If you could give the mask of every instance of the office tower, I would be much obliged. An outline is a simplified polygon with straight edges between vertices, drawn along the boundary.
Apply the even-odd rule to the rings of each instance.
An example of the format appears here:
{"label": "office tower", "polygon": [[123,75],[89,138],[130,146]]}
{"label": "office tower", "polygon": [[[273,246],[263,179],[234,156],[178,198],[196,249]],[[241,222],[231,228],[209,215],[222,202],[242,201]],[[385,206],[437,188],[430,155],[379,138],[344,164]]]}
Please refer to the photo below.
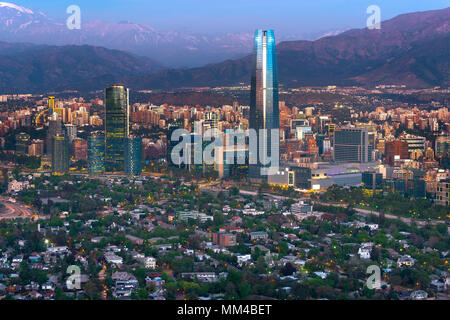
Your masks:
{"label": "office tower", "polygon": [[250,107],[248,106],[241,106],[240,108],[242,113],[242,117],[246,119],[249,119],[250,117]]}
{"label": "office tower", "polygon": [[77,126],[72,124],[66,124],[65,126],[66,134],[68,138],[69,144],[77,137]]}
{"label": "office tower", "polygon": [[424,137],[408,134],[401,136],[400,140],[405,141],[408,143],[408,152],[411,153],[416,150],[419,150],[424,151],[425,149],[426,138]]}
{"label": "office tower", "polygon": [[64,134],[63,133],[62,124],[61,120],[58,115],[54,114],[49,117],[49,125],[46,138],[46,152],[48,155],[52,155],[53,137]]}
{"label": "office tower", "polygon": [[[279,112],[278,89],[277,64],[276,59],[275,40],[273,30],[257,30],[255,33],[252,71],[251,80],[250,107],[250,129],[255,130],[258,136],[257,151],[265,146],[267,157],[270,157],[272,148],[279,150],[279,140],[273,147],[271,144],[271,129],[279,129]],[[258,164],[249,164],[249,177],[251,181],[258,182],[267,181],[267,175],[261,175],[262,163],[266,159],[260,159],[258,154]],[[259,142],[259,130],[267,128],[267,136]],[[250,155],[250,157],[255,157],[255,155]]]}
{"label": "office tower", "polygon": [[435,151],[436,157],[440,157],[446,154],[449,154],[450,152],[450,135],[441,135],[437,137],[435,143]]}
{"label": "office tower", "polygon": [[28,150],[28,154],[32,156],[42,156],[44,153],[44,140],[34,139],[29,146]]}
{"label": "office tower", "polygon": [[54,107],[55,109],[55,97],[53,96],[49,96],[48,101],[49,112],[49,116],[51,116],[53,113]]}
{"label": "office tower", "polygon": [[373,195],[377,194],[376,193],[376,189],[379,189],[383,187],[383,174],[372,171],[365,171],[367,172],[362,172],[362,182],[364,187],[373,191]]}
{"label": "office tower", "polygon": [[94,132],[88,139],[88,172],[91,174],[101,174],[105,172],[105,138],[103,134]]}
{"label": "office tower", "polygon": [[450,204],[450,179],[445,179],[447,180],[442,180],[437,183],[436,200],[436,204],[444,206],[449,206]]}
{"label": "office tower", "polygon": [[204,127],[207,129],[218,129],[219,127],[219,122],[220,118],[219,114],[218,114],[214,112],[206,112],[204,116]]}
{"label": "office tower", "polygon": [[372,155],[374,149],[375,151],[375,146],[376,136],[375,132],[370,132],[369,130],[368,135],[368,160],[369,162],[373,161],[373,157]]}
{"label": "office tower", "polygon": [[53,109],[53,113],[56,113],[59,117],[63,123],[67,122],[67,109],[63,107],[56,107],[54,108]]}
{"label": "office tower", "polygon": [[74,158],[75,161],[86,160],[87,160],[88,156],[87,151],[88,149],[87,140],[79,138],[75,138],[72,142],[71,144],[72,150],[72,154]]}
{"label": "office tower", "polygon": [[130,137],[126,139],[125,148],[125,156],[124,165],[126,174],[133,175],[140,175],[142,171],[142,138],[138,137]]}
{"label": "office tower", "polygon": [[57,135],[52,137],[52,173],[57,175],[66,173],[69,169],[69,147],[68,138],[63,135]]}
{"label": "office tower", "polygon": [[327,116],[318,116],[316,120],[316,127],[319,133],[326,133],[329,125],[331,124],[331,119]]}
{"label": "office tower", "polygon": [[171,138],[174,132],[179,129],[183,129],[183,125],[180,121],[170,124],[169,123],[168,129],[169,131],[167,136],[166,149],[166,159],[169,165],[174,166],[178,166],[178,164],[173,163],[171,155],[172,155],[172,150],[181,140],[181,136],[180,139],[176,141],[172,141]]}
{"label": "office tower", "polygon": [[129,132],[129,90],[123,86],[119,85],[113,85],[105,90],[105,154],[106,170],[119,171],[123,171],[125,147],[126,138],[128,138]]}
{"label": "office tower", "polygon": [[15,136],[16,144],[16,154],[20,154],[24,155],[28,153],[28,149],[31,142],[31,138],[29,134],[25,133],[21,132],[23,133],[20,133]]}
{"label": "office tower", "polygon": [[324,149],[324,142],[326,138],[327,140],[327,135],[325,134],[316,134],[316,140],[318,148],[318,154],[321,155],[325,152]]}
{"label": "office tower", "polygon": [[366,128],[342,128],[334,132],[334,158],[335,162],[346,162],[365,163],[369,161],[368,150],[368,132]]}
{"label": "office tower", "polygon": [[389,166],[394,166],[395,160],[406,159],[408,159],[409,155],[408,150],[408,144],[406,141],[394,140],[395,141],[390,141],[385,143],[386,164],[391,165]]}
{"label": "office tower", "polygon": [[306,119],[291,119],[290,122],[290,128],[292,132],[295,132],[296,128],[299,127],[309,126],[309,121]]}

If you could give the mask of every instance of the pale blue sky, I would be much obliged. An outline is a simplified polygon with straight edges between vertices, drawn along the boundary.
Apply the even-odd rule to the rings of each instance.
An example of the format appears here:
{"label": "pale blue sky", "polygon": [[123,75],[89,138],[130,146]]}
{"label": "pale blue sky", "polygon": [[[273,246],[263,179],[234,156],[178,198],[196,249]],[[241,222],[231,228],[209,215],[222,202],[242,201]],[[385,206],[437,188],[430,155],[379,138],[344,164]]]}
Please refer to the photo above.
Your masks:
{"label": "pale blue sky", "polygon": [[150,25],[160,30],[185,31],[199,33],[232,32],[250,32],[257,28],[273,28],[280,34],[305,34],[333,30],[364,27],[367,17],[366,10],[369,5],[380,5],[382,21],[403,13],[439,9],[450,7],[450,0],[269,0],[142,0],[12,0],[15,4],[45,12],[52,18],[62,21],[67,17],[66,8],[73,3],[81,7],[83,20],[97,19],[116,22],[123,21],[128,21]]}

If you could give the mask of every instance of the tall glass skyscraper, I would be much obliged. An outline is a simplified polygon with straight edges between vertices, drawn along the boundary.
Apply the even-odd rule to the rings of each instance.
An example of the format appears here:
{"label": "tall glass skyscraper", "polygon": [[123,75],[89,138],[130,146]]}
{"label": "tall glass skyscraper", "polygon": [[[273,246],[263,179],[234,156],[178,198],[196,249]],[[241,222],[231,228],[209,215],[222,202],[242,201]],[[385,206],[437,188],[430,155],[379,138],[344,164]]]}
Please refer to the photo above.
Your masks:
{"label": "tall glass skyscraper", "polygon": [[99,133],[92,133],[88,140],[88,170],[89,174],[101,174],[105,172],[105,138],[103,134]]}
{"label": "tall glass skyscraper", "polygon": [[69,147],[68,138],[64,135],[57,135],[52,138],[52,173],[56,175],[64,174],[69,171],[69,163],[70,159],[69,152]]}
{"label": "tall glass skyscraper", "polygon": [[[279,140],[275,145],[271,146],[271,129],[279,129],[279,106],[277,65],[275,43],[274,30],[256,30],[255,34],[254,43],[253,61],[251,81],[250,112],[250,129],[255,130],[258,136],[258,142],[257,151],[265,144],[267,148],[267,155],[270,156],[272,148],[279,148]],[[263,180],[267,180],[267,176],[261,175],[261,168],[263,167],[258,154],[258,164],[249,164],[249,177],[251,181],[260,182]],[[260,129],[267,129],[267,135],[263,141],[260,141],[259,136]]]}
{"label": "tall glass skyscraper", "polygon": [[113,85],[105,90],[105,153],[106,171],[123,171],[123,167],[125,152],[125,147],[126,139],[129,135],[129,90],[123,86],[119,85]]}

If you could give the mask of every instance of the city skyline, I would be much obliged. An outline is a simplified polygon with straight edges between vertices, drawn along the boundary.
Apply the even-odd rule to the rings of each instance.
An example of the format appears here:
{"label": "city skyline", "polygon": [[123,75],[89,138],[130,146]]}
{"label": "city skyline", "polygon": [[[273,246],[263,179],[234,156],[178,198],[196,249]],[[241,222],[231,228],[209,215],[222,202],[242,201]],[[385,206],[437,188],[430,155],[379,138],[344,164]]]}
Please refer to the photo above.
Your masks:
{"label": "city skyline", "polygon": [[[0,74],[0,306],[12,300],[35,301],[139,300],[144,308],[163,312],[168,319],[230,317],[280,319],[285,310],[293,314],[313,300],[360,301],[450,300],[450,63],[450,8],[402,15],[380,24],[376,13],[364,28],[312,41],[276,42],[280,35],[270,25],[288,29],[300,7],[308,17],[298,24],[337,23],[334,16],[327,20],[315,11],[319,7],[349,24],[367,1],[284,1],[248,0],[240,3],[171,0],[160,5],[134,0],[121,12],[119,0],[80,1],[83,12],[101,8],[103,17],[125,16],[142,4],[135,19],[151,18],[153,13],[172,21],[178,16],[176,27],[197,18],[196,29],[207,22],[205,11],[218,22],[208,30],[213,32],[231,23],[217,18],[220,10],[224,19],[233,15],[237,29],[259,23],[253,35],[234,40],[231,52],[225,42],[236,39],[231,27],[226,37],[160,33],[150,27],[125,23],[85,23],[86,32],[75,28],[82,25],[75,14],[72,28],[24,8],[0,2],[0,41]],[[149,49],[174,62],[204,63],[204,67],[165,67],[150,58],[131,53]],[[406,10],[397,2],[380,1],[382,18],[394,11],[410,10],[439,4],[433,0],[425,5],[413,0]],[[120,50],[89,45],[68,45],[64,41],[86,41],[100,41]],[[55,40],[53,45],[8,42],[19,37],[38,41]],[[42,7],[54,13],[64,1],[52,8],[48,0],[41,1]],[[244,50],[252,53],[230,61],[229,55]],[[124,53],[141,39],[144,45]],[[322,303],[335,316],[341,312]],[[235,11],[249,18],[244,24]],[[229,60],[208,64],[210,58]],[[169,10],[178,4],[175,14]]]}

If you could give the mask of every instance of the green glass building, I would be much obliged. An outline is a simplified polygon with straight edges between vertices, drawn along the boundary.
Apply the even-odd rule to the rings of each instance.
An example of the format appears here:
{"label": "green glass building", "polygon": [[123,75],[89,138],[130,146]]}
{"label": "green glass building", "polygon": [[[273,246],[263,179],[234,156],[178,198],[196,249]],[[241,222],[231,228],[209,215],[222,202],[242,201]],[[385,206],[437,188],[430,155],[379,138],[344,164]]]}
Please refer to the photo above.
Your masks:
{"label": "green glass building", "polygon": [[21,132],[23,133],[20,133],[15,136],[16,144],[16,154],[24,154],[24,155],[28,154],[28,148],[31,143],[31,138],[29,134],[25,133]]}
{"label": "green glass building", "polygon": [[69,153],[69,147],[68,138],[64,135],[57,135],[52,138],[52,173],[56,175],[63,174],[69,171],[69,160],[70,162]]}
{"label": "green glass building", "polygon": [[123,86],[119,85],[113,85],[105,90],[105,165],[107,171],[123,171],[123,167],[125,154],[125,142],[129,135],[129,90]]}
{"label": "green glass building", "polygon": [[88,139],[88,170],[89,174],[101,174],[105,172],[105,138],[103,134],[99,133],[93,133]]}

